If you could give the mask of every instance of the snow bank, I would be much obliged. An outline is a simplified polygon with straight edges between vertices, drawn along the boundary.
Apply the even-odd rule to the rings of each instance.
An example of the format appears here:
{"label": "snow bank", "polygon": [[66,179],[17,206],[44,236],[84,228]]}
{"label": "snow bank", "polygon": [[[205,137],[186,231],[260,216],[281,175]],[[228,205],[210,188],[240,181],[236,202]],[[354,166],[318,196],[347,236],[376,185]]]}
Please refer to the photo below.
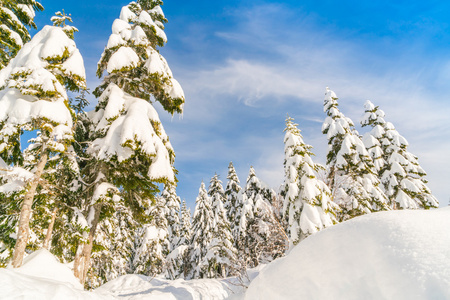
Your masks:
{"label": "snow bank", "polygon": [[395,211],[378,213],[362,216],[324,230],[306,239],[295,247],[286,257],[269,264],[249,286],[245,299],[417,299],[450,299],[450,235],[448,231],[450,227],[450,207],[429,211]]}
{"label": "snow bank", "polygon": [[41,249],[34,252],[25,258],[21,267],[13,270],[17,273],[29,275],[60,282],[68,283],[76,288],[81,289],[83,288],[81,284],[74,276],[72,271],[66,266],[58,262],[56,258],[46,249]]}
{"label": "snow bank", "polygon": [[96,289],[95,292],[112,298],[137,300],[140,299],[162,299],[166,300],[178,299],[182,300],[187,299],[197,300],[204,299],[214,300],[215,299],[243,299],[245,289],[244,285],[248,285],[248,281],[254,279],[265,266],[265,264],[248,271],[248,277],[242,282],[236,278],[216,279],[206,279],[184,280],[183,279],[171,280],[149,277],[141,275],[125,275],[111,281]]}
{"label": "snow bank", "polygon": [[0,299],[34,299],[38,300],[43,299],[110,299],[101,295],[100,293],[96,294],[84,291],[82,286],[74,276],[71,270],[66,266],[58,262],[54,256],[44,248],[26,257],[22,267],[15,269],[0,269]]}

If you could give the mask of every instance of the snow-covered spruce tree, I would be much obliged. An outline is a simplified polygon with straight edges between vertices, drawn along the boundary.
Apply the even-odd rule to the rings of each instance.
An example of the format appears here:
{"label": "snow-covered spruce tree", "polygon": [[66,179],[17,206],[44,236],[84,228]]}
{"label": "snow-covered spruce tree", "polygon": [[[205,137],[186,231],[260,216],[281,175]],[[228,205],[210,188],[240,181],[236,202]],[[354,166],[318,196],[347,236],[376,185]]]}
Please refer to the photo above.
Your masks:
{"label": "snow-covered spruce tree", "polygon": [[91,163],[84,167],[89,184],[86,188],[83,214],[87,217],[94,210],[87,243],[79,245],[75,259],[74,272],[81,282],[85,281],[95,233],[101,214],[102,207],[109,201],[93,201],[92,195],[103,181],[119,188],[126,205],[137,219],[145,219],[143,212],[149,207],[158,189],[157,183],[171,184],[176,182],[173,167],[174,153],[162,126],[157,113],[150,102],[153,98],[160,102],[169,113],[182,112],[184,100],[183,91],[172,75],[165,59],[157,52],[156,47],[164,45],[165,37],[162,25],[165,19],[160,7],[161,1],[138,1],[123,7],[119,18],[114,21],[111,35],[98,65],[97,74],[100,77],[107,71],[102,83],[94,92],[100,101],[91,116],[92,142],[88,150],[92,158]]}
{"label": "snow-covered spruce tree", "polygon": [[364,103],[365,113],[361,121],[362,126],[371,126],[372,130],[364,135],[364,142],[366,147],[376,163],[376,169],[383,184],[385,194],[388,196],[390,205],[392,209],[413,209],[437,207],[439,206],[438,200],[432,195],[430,189],[426,186],[425,171],[420,167],[417,157],[407,151],[408,143],[406,139],[397,132],[391,122],[384,121],[385,113],[371,102],[368,100]]}
{"label": "snow-covered spruce tree", "polygon": [[192,233],[191,230],[192,225],[191,224],[191,214],[190,210],[187,206],[185,200],[182,201],[181,210],[180,233],[180,239],[179,244],[182,245],[189,245],[191,238]]}
{"label": "snow-covered spruce tree", "polygon": [[187,272],[186,265],[190,262],[187,262],[187,257],[191,235],[191,215],[190,211],[187,206],[185,201],[183,200],[181,208],[181,217],[179,231],[179,238],[177,246],[167,255],[166,260],[165,272],[165,276],[170,279],[184,278],[184,277]]}
{"label": "snow-covered spruce tree", "polygon": [[66,151],[69,144],[73,139],[73,112],[69,106],[69,101],[66,90],[75,91],[85,88],[85,74],[83,60],[73,40],[69,38],[61,28],[50,26],[46,26],[35,35],[32,40],[23,47],[9,65],[0,71],[0,155],[8,165],[20,166],[24,162],[23,154],[20,149],[20,137],[24,131],[40,130],[40,144],[33,148],[33,154],[36,159],[36,163],[33,167],[34,175],[27,183],[26,192],[23,199],[19,218],[17,239],[12,263],[14,267],[18,267],[22,264],[22,260],[29,236],[29,226],[32,203],[49,157],[53,157],[57,153],[62,153]]}
{"label": "snow-covered spruce tree", "polygon": [[0,70],[8,64],[10,60],[16,56],[18,52],[25,43],[32,40],[27,28],[32,28],[37,29],[34,21],[35,11],[43,11],[43,7],[39,2],[32,0],[4,0],[0,2]]}
{"label": "snow-covered spruce tree", "polygon": [[186,259],[186,272],[185,277],[188,279],[207,278],[211,272],[207,257],[209,247],[214,237],[213,229],[214,225],[214,213],[211,206],[211,200],[208,195],[203,180],[202,182],[199,191],[198,197],[196,199],[196,205],[192,222],[192,235]]}
{"label": "snow-covered spruce tree", "polygon": [[168,238],[170,243],[169,252],[176,248],[179,244],[180,240],[180,211],[181,199],[177,196],[176,191],[176,186],[172,184],[167,184],[161,194],[161,197],[165,199],[166,207],[166,216],[167,224]]}
{"label": "snow-covered spruce tree", "polygon": [[314,233],[337,222],[336,217],[336,212],[340,209],[331,199],[331,192],[324,182],[320,180],[316,177],[316,172],[320,167],[311,160],[311,150],[312,146],[305,144],[300,131],[292,118],[288,117],[286,123],[284,142],[285,146],[285,159],[284,163],[285,177],[283,186],[284,204],[284,211],[288,218],[288,229],[290,248],[298,244],[301,240]]}
{"label": "snow-covered spruce tree", "polygon": [[287,243],[285,233],[274,215],[273,209],[271,205],[271,198],[273,194],[259,179],[256,175],[253,167],[251,167],[242,196],[243,198],[243,206],[241,214],[239,237],[237,243],[239,262],[241,266],[250,267],[255,267],[261,263],[267,263],[278,257],[284,255]]}
{"label": "snow-covered spruce tree", "polygon": [[132,272],[132,263],[131,261],[134,244],[135,233],[139,226],[128,208],[124,206],[123,200],[116,194],[113,199],[116,203],[115,207],[109,206],[109,210],[104,209],[101,213],[111,215],[104,218],[100,223],[97,232],[95,244],[96,249],[91,256],[92,266],[89,270],[87,275],[86,284],[91,288],[95,288],[109,281],[118,277]]}
{"label": "snow-covered spruce tree", "polygon": [[164,274],[168,279],[177,279],[181,274],[182,263],[184,259],[183,255],[187,247],[183,244],[179,249],[181,236],[180,237],[181,223],[180,218],[181,200],[176,193],[176,187],[173,185],[166,185],[161,195],[165,199],[166,205],[166,214],[168,238],[170,244],[169,253],[165,259]]}
{"label": "snow-covered spruce tree", "polygon": [[224,278],[235,273],[236,265],[236,256],[237,252],[234,246],[234,242],[225,208],[224,207],[225,196],[221,181],[219,179],[217,174],[212,177],[208,191],[211,200],[213,215],[214,213],[213,239],[208,247],[207,259],[210,266],[209,268],[210,272],[209,277],[216,278]]}
{"label": "snow-covered spruce tree", "polygon": [[167,213],[167,206],[166,199],[161,196],[157,196],[155,205],[150,208],[149,213],[151,219],[150,223],[146,224],[141,228],[137,232],[134,252],[133,257],[133,273],[142,274],[149,276],[154,276],[162,273],[166,257],[169,253],[170,243],[168,233],[168,225],[166,217]]}
{"label": "snow-covered spruce tree", "polygon": [[329,147],[327,156],[328,176],[328,185],[331,189],[333,200],[342,208],[342,212],[339,217],[340,221],[371,212],[389,209],[386,196],[379,186],[379,181],[375,173],[373,162],[359,136],[354,128],[353,122],[339,111],[336,94],[327,88],[324,101],[324,110],[327,116],[322,127],[322,132],[327,135]]}
{"label": "snow-covered spruce tree", "polygon": [[242,197],[239,196],[239,194],[242,189],[240,185],[240,182],[232,162],[230,162],[228,169],[227,181],[227,185],[225,191],[226,202],[225,203],[225,211],[226,209],[228,219],[230,223],[230,227],[233,237],[234,241],[236,241],[238,237],[241,212],[243,204],[242,201]]}

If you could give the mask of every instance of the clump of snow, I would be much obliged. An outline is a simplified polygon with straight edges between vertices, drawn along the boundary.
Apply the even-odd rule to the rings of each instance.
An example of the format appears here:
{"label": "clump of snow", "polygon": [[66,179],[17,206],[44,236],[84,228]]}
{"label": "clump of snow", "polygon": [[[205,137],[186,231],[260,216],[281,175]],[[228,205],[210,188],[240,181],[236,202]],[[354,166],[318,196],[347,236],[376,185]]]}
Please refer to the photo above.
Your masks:
{"label": "clump of snow", "polygon": [[93,121],[97,124],[96,131],[107,133],[103,138],[96,138],[89,149],[100,159],[107,159],[115,154],[120,162],[132,157],[133,151],[139,151],[152,157],[152,163],[149,168],[148,175],[151,179],[158,179],[165,178],[174,183],[174,175],[171,163],[169,152],[172,148],[156,111],[150,103],[144,100],[133,97],[122,91],[116,84],[110,84],[100,98],[100,102],[104,101],[108,101],[104,109],[98,110],[92,117]]}
{"label": "clump of snow", "polygon": [[268,265],[249,286],[245,299],[422,299],[450,299],[450,236],[447,231],[450,226],[450,207],[429,211],[394,211],[378,213],[362,216],[324,230],[306,239],[295,247],[287,256]]}
{"label": "clump of snow", "polygon": [[108,62],[107,69],[107,73],[111,73],[115,71],[119,71],[123,68],[131,68],[136,67],[139,62],[139,58],[138,56],[132,48],[124,46],[122,46],[113,54]]}

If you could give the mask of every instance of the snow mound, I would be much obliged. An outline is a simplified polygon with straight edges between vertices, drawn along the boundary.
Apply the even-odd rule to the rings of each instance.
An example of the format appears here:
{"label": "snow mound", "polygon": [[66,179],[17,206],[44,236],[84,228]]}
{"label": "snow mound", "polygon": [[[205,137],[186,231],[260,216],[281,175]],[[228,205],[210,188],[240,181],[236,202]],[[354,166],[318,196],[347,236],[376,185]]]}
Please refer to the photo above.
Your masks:
{"label": "snow mound", "polygon": [[249,286],[245,299],[398,299],[450,299],[450,235],[448,231],[450,227],[450,207],[428,211],[395,211],[376,213],[359,217],[324,230],[306,239],[299,244],[285,257],[269,264]]}
{"label": "snow mound", "polygon": [[109,299],[99,294],[95,294],[84,291],[82,286],[68,267],[58,262],[54,256],[48,250],[42,249],[33,253],[25,258],[22,267],[15,269],[0,269],[0,283],[1,299],[97,299]]}
{"label": "snow mound", "polygon": [[17,273],[24,274],[38,277],[71,284],[76,288],[83,289],[82,285],[76,278],[73,273],[68,267],[63,264],[59,263],[55,257],[46,249],[41,249],[36,251],[24,258],[23,265],[19,268],[13,270]]}
{"label": "snow mound", "polygon": [[130,275],[122,276],[105,284],[95,291],[103,294],[110,293],[111,295],[121,299],[168,299],[225,299],[232,293],[222,281],[214,279],[208,279],[192,280],[186,281],[182,279],[172,280],[167,280],[160,278],[154,278],[141,275]]}
{"label": "snow mound", "polygon": [[140,275],[131,274],[122,276],[103,285],[95,290],[95,293],[119,299],[131,299],[135,300],[142,299],[161,299],[168,300],[177,299],[181,300],[188,299],[196,300],[207,299],[215,300],[224,299],[243,299],[246,285],[257,276],[266,265],[261,265],[256,268],[247,270],[247,276],[240,280],[235,277],[231,277],[223,279],[202,279],[186,280],[180,279],[172,280],[168,280],[161,278],[156,278]]}

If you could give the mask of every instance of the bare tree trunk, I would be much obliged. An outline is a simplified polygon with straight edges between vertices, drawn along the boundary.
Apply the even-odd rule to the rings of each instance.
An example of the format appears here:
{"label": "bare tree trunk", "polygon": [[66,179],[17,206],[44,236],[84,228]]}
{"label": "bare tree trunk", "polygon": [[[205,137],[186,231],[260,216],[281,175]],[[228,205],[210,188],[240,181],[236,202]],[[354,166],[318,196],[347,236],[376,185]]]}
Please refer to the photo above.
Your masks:
{"label": "bare tree trunk", "polygon": [[30,182],[28,190],[24,198],[21,209],[19,220],[18,232],[17,239],[13,255],[12,265],[15,269],[22,265],[25,251],[29,237],[29,225],[31,213],[31,209],[34,198],[35,193],[41,177],[48,158],[48,153],[44,150],[39,161],[37,165],[36,172],[32,181]]}
{"label": "bare tree trunk", "polygon": [[87,243],[80,244],[77,249],[74,262],[74,274],[80,281],[84,285],[86,280],[87,274],[90,264],[90,260],[93,244],[93,242],[98,223],[99,223],[100,215],[102,204],[96,204],[92,207],[95,211],[94,218],[91,224],[91,228],[90,229]]}
{"label": "bare tree trunk", "polygon": [[43,248],[49,250],[53,229],[56,218],[57,210],[59,209],[55,208],[54,209],[52,213],[52,218],[47,230],[46,237],[43,244]]}

